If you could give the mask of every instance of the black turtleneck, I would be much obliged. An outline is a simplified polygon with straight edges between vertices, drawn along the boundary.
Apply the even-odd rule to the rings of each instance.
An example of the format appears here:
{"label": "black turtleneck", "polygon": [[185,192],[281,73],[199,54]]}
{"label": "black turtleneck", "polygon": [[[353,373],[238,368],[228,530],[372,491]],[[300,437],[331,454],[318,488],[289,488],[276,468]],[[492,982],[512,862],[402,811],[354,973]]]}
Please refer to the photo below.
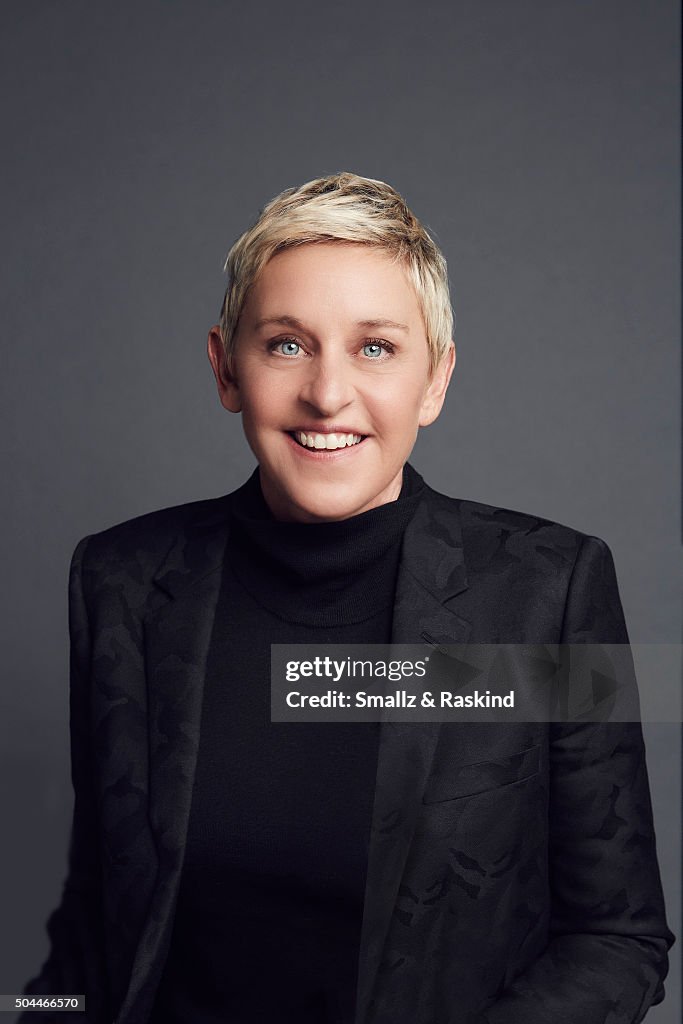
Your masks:
{"label": "black turtleneck", "polygon": [[198,757],[183,871],[170,950],[151,1021],[166,1024],[266,1024],[350,1024],[354,1018],[358,957],[379,731],[375,723],[270,723],[270,644],[275,643],[382,643],[390,641],[393,598],[403,533],[420,500],[423,479],[407,464],[399,499],[343,521],[306,524],[275,521],[263,499],[257,471],[234,496],[221,588],[207,662]]}

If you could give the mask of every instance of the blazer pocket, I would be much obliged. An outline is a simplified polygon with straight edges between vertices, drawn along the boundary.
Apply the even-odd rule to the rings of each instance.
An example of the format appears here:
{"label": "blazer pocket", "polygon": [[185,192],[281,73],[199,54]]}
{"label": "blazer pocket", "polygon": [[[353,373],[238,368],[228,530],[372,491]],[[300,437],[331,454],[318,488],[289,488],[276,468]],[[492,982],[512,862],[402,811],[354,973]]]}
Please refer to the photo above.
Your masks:
{"label": "blazer pocket", "polygon": [[536,745],[525,750],[498,758],[457,767],[428,780],[423,797],[423,803],[428,804],[438,803],[482,793],[531,778],[538,772],[540,760],[540,746]]}

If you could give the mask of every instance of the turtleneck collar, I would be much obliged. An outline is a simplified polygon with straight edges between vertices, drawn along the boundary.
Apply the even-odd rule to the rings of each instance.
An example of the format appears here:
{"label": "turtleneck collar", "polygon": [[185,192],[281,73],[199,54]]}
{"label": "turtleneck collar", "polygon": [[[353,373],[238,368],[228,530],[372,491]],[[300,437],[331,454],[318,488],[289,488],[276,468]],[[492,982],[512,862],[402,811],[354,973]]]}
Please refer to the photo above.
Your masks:
{"label": "turtleneck collar", "polygon": [[396,500],[341,521],[313,523],[283,522],[274,519],[263,497],[258,469],[234,495],[231,510],[231,529],[228,556],[233,569],[242,584],[258,602],[287,621],[319,625],[332,625],[341,622],[361,622],[393,601],[393,587],[403,534],[422,497],[424,480],[410,465],[404,467],[402,490]]}

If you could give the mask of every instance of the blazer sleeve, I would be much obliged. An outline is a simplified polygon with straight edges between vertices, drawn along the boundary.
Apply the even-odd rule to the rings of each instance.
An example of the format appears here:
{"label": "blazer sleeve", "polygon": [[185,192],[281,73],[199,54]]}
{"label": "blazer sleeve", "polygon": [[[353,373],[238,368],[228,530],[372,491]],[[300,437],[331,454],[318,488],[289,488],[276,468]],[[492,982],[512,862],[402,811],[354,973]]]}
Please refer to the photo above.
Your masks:
{"label": "blazer sleeve", "polygon": [[[50,942],[49,955],[37,977],[30,981],[24,990],[26,995],[55,994],[84,994],[86,998],[86,1021],[106,1020],[106,976],[103,937],[101,867],[98,847],[97,806],[94,782],[93,732],[90,722],[90,664],[91,640],[83,583],[83,562],[89,537],[78,544],[72,559],[69,582],[70,690],[71,773],[74,792],[74,807],[67,873],[60,904],[47,921],[47,930]],[[21,1024],[51,1020],[63,1024],[71,1020],[83,1023],[83,1013],[41,1011],[37,1017],[34,1011],[28,1011],[19,1018]]]}
{"label": "blazer sleeve", "polygon": [[[668,969],[667,952],[674,939],[666,924],[658,866],[642,733],[640,722],[550,725],[550,832],[551,940],[542,955],[507,987],[497,1001],[476,1018],[482,1024],[638,1024],[650,1006],[664,999],[663,981]],[[584,537],[578,553],[568,591],[562,633],[563,644],[592,643],[620,644],[628,642],[611,553],[599,538]]]}

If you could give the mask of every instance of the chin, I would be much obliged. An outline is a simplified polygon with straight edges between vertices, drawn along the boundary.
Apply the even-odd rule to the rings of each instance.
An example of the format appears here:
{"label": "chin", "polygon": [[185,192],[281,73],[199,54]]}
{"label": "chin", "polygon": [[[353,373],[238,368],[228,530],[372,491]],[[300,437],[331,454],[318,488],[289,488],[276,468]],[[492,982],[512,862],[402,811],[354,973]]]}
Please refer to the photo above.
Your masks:
{"label": "chin", "polygon": [[301,521],[335,521],[349,518],[373,505],[373,495],[365,493],[351,493],[348,486],[340,485],[336,487],[303,487],[280,497],[274,510],[275,517]]}
{"label": "chin", "polygon": [[322,521],[334,521],[349,518],[365,508],[365,503],[362,497],[357,500],[348,496],[341,500],[333,500],[330,495],[325,496],[321,495],[318,499],[310,494],[300,498],[292,508],[293,517],[303,520]]}

